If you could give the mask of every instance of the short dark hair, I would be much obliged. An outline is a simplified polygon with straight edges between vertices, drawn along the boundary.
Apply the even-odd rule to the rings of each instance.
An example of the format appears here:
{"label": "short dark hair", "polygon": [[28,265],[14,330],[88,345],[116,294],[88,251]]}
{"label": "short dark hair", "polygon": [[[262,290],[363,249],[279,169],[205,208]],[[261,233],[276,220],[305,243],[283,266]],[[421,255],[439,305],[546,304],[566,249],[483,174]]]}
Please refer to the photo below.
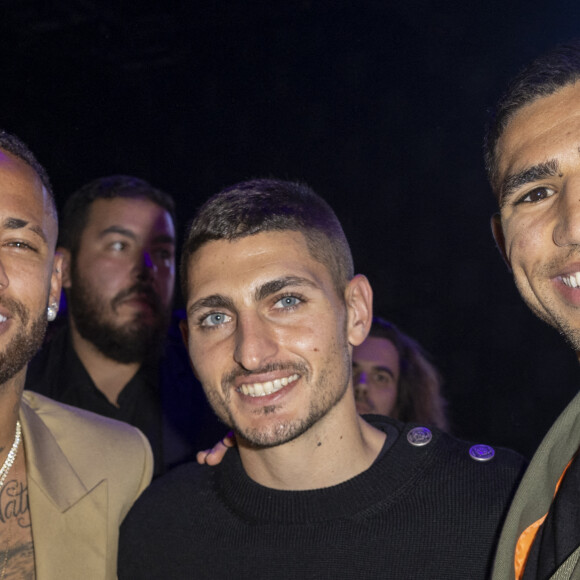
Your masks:
{"label": "short dark hair", "polygon": [[48,197],[55,219],[58,219],[56,205],[52,188],[48,175],[44,167],[40,164],[35,156],[25,143],[16,136],[0,129],[0,148],[18,158],[24,162],[37,174],[47,193]]}
{"label": "short dark hair", "polygon": [[399,356],[399,364],[400,368],[395,407],[391,413],[394,418],[404,422],[416,422],[434,425],[443,430],[448,430],[448,421],[446,415],[446,402],[441,393],[442,380],[440,374],[421,345],[399,329],[392,323],[378,317],[374,317],[368,337],[383,338],[390,341],[395,347]]}
{"label": "short dark hair", "polygon": [[311,256],[328,268],[338,295],[342,297],[346,284],[355,275],[351,251],[339,221],[331,207],[309,187],[302,183],[270,179],[256,179],[237,184],[224,190],[210,198],[197,212],[186,236],[181,259],[181,276],[183,296],[188,296],[188,263],[192,255],[207,242],[218,240],[234,240],[263,232],[280,231],[296,231],[303,234]]}
{"label": "short dark hair", "polygon": [[131,176],[117,175],[97,179],[83,186],[72,194],[67,200],[63,208],[61,216],[61,230],[59,240],[59,245],[69,250],[74,256],[77,252],[82,234],[87,224],[90,206],[98,199],[109,199],[122,198],[145,199],[152,201],[167,211],[170,214],[175,226],[175,204],[173,198],[168,194],[150,185],[147,181]]}
{"label": "short dark hair", "polygon": [[538,99],[549,96],[566,86],[571,85],[580,80],[580,39],[569,43],[560,45],[536,59],[522,70],[513,80],[505,93],[499,101],[489,121],[484,142],[484,155],[487,174],[493,190],[498,198],[498,173],[497,144],[508,124],[520,109]]}

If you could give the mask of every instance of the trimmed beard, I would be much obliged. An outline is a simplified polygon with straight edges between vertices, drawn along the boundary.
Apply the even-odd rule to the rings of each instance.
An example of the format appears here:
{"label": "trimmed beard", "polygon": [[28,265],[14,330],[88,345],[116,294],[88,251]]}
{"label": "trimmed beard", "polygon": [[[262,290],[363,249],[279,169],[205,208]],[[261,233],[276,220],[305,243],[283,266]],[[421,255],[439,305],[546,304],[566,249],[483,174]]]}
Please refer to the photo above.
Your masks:
{"label": "trimmed beard", "polygon": [[[251,372],[245,372],[237,369],[229,373],[222,378],[221,386],[222,392],[227,394],[224,402],[214,392],[206,392],[208,400],[214,411],[222,421],[232,428],[237,435],[244,439],[247,445],[254,448],[270,448],[287,443],[301,436],[331,411],[344,397],[348,389],[351,370],[351,365],[348,344],[346,340],[341,344],[336,344],[332,347],[341,354],[337,359],[342,366],[336,376],[328,370],[337,364],[336,359],[329,357],[316,383],[310,383],[311,374],[307,365],[303,363],[288,362],[271,364],[262,369]],[[241,428],[227,405],[230,399],[234,381],[238,376],[249,377],[253,374],[267,373],[281,370],[300,374],[313,394],[307,414],[304,418],[291,421],[279,421],[268,429],[245,429]],[[276,405],[262,407],[261,412],[265,415],[276,412]],[[339,388],[334,388],[334,382],[339,382]]]}
{"label": "trimmed beard", "polygon": [[[71,270],[71,286],[67,293],[67,298],[74,325],[81,336],[92,344],[106,357],[123,364],[142,362],[148,358],[159,354],[169,326],[171,309],[163,307],[158,295],[154,292],[149,284],[138,282],[130,288],[120,292],[107,304],[99,298],[98,294],[84,282],[73,263]],[[107,309],[110,309],[109,317],[115,315],[117,303],[133,293],[142,293],[147,295],[155,314],[154,323],[146,322],[138,313],[131,321],[120,326],[106,320]]]}
{"label": "trimmed beard", "polygon": [[8,298],[2,298],[0,302],[12,315],[14,319],[19,319],[21,324],[20,328],[8,344],[3,352],[0,352],[0,385],[4,385],[26,366],[42,346],[48,322],[44,309],[28,329],[30,313],[21,302]]}

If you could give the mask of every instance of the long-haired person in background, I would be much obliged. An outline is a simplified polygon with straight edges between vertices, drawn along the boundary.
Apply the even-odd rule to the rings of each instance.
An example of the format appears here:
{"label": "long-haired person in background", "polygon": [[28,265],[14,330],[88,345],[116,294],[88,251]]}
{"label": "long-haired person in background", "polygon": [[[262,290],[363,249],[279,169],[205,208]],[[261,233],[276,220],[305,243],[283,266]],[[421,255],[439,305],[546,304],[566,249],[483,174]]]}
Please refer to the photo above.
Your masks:
{"label": "long-haired person in background", "polygon": [[374,317],[369,335],[363,343],[353,349],[353,381],[357,411],[361,414],[377,414],[386,415],[404,422],[415,422],[434,425],[445,431],[449,429],[446,413],[446,402],[441,393],[442,378],[436,367],[429,361],[429,356],[419,343],[401,331],[393,324],[379,317]]}

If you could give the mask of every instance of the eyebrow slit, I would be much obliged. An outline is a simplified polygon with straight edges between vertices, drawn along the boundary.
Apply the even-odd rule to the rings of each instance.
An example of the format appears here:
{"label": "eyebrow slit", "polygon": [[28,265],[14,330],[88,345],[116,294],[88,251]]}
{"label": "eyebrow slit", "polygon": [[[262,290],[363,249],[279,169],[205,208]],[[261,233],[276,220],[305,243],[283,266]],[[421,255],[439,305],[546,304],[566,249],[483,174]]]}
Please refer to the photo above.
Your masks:
{"label": "eyebrow slit", "polygon": [[47,238],[46,235],[40,226],[34,225],[30,225],[28,221],[18,218],[6,218],[2,225],[3,228],[9,230],[17,230],[27,228],[31,231],[36,234],[45,242],[47,242]]}

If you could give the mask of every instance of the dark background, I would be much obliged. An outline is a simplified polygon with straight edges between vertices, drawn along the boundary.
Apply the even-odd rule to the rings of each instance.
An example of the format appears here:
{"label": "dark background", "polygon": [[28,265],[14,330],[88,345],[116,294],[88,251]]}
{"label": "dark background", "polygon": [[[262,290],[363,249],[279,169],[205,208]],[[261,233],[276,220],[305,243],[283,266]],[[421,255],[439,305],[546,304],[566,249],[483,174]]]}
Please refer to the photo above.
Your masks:
{"label": "dark background", "polygon": [[59,203],[84,182],[112,173],[134,174],[175,195],[184,223],[207,197],[225,186],[250,177],[269,176],[305,180],[334,206],[352,244],[357,270],[368,275],[375,290],[375,310],[418,339],[433,355],[446,380],[445,393],[450,402],[455,433],[469,439],[513,447],[529,455],[576,390],[579,378],[576,358],[556,334],[533,317],[521,301],[493,243],[488,224],[494,207],[481,162],[481,142],[487,114],[509,79],[527,61],[554,44],[579,35],[579,2],[484,1],[442,2],[426,0],[341,2],[297,0],[262,2],[223,0],[216,2],[93,2],[89,0],[0,0],[0,126],[24,138],[50,173]]}

